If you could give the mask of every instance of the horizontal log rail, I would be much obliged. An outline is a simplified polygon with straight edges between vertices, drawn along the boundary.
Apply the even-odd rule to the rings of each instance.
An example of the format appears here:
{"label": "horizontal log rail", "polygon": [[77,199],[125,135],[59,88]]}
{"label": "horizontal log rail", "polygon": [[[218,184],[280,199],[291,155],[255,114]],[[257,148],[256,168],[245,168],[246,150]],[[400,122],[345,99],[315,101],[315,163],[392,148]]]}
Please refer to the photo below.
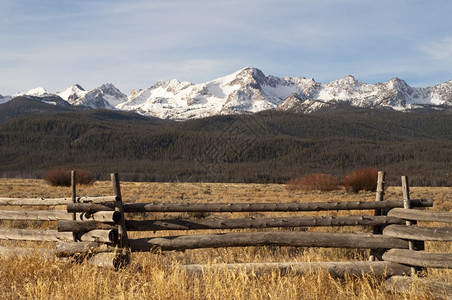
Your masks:
{"label": "horizontal log rail", "polygon": [[55,249],[35,248],[13,247],[6,247],[0,246],[0,256],[3,257],[7,258],[14,257],[22,257],[29,256],[38,255],[41,257],[47,258],[51,259],[55,257]]}
{"label": "horizontal log rail", "polygon": [[108,222],[119,222],[121,219],[121,215],[119,212],[115,211],[99,211],[101,212],[91,213],[76,213],[76,220],[85,221],[89,221]]}
{"label": "horizontal log rail", "polygon": [[190,230],[213,229],[235,229],[258,228],[276,228],[299,227],[322,226],[354,226],[373,225],[404,224],[403,220],[396,218],[384,216],[348,216],[342,217],[324,216],[322,217],[294,217],[264,218],[247,218],[225,219],[179,219],[157,220],[126,220],[126,227],[128,231],[148,231],[171,230]]}
{"label": "horizontal log rail", "polygon": [[[73,239],[72,233],[68,232],[59,232],[55,230],[27,229],[0,229],[0,240],[9,240],[32,241],[57,242],[62,241],[69,241]],[[87,242],[115,243],[119,237],[115,228],[108,230],[94,230],[87,232],[78,235],[79,240]]]}
{"label": "horizontal log rail", "polygon": [[115,251],[116,247],[104,243],[98,242],[81,242],[59,241],[56,246],[56,253],[57,257],[70,257],[78,255],[83,255],[100,253],[113,252]]}
{"label": "horizontal log rail", "polygon": [[11,228],[9,229],[0,229],[0,240],[12,240],[33,241],[37,241],[56,242],[62,240],[72,240],[72,234],[67,232],[59,232],[55,230],[26,229],[15,229]]}
{"label": "horizontal log rail", "polygon": [[195,264],[178,266],[178,269],[183,270],[190,274],[204,274],[205,272],[221,270],[229,270],[245,272],[246,274],[261,275],[276,270],[283,274],[304,275],[312,272],[327,271],[333,278],[341,278],[346,275],[362,276],[362,274],[371,274],[375,276],[409,275],[411,271],[410,267],[400,264],[382,261],[359,261],[357,262],[287,262],[283,263],[279,262],[275,263],[245,263],[225,264],[205,265]]}
{"label": "horizontal log rail", "polygon": [[388,216],[393,216],[401,219],[412,220],[432,222],[439,222],[452,223],[452,212],[446,212],[432,211],[430,210],[426,211],[407,209],[397,208],[393,208],[388,212]]}
{"label": "horizontal log rail", "polygon": [[84,233],[89,231],[98,229],[103,230],[112,230],[118,227],[112,222],[85,221],[63,220],[58,221],[57,230],[60,232],[65,232]]}
{"label": "horizontal log rail", "polygon": [[409,226],[397,225],[393,224],[395,225],[390,225],[384,228],[383,235],[386,235],[399,238],[406,239],[421,241],[452,241],[452,227],[427,227]]}
{"label": "horizontal log rail", "polygon": [[[0,220],[10,220],[33,221],[50,221],[69,220],[73,220],[73,214],[69,213],[65,210],[28,210],[30,211],[22,210],[0,210]],[[111,211],[103,212],[91,213],[80,213],[76,214],[76,220],[87,220],[89,221],[94,220],[102,222],[115,222],[119,221],[121,217],[118,212]]]}
{"label": "horizontal log rail", "polygon": [[416,251],[403,249],[391,249],[383,254],[383,260],[388,261],[420,267],[441,268],[452,269],[452,253],[436,253],[420,251]]}
{"label": "horizontal log rail", "polygon": [[0,220],[26,220],[47,221],[70,220],[72,219],[72,214],[62,210],[32,210],[28,211],[22,210],[0,210]]}
{"label": "horizontal log rail", "polygon": [[[73,202],[71,197],[65,198],[0,198],[0,206],[49,206],[66,205]],[[76,203],[100,203],[113,202],[116,200],[116,196],[100,196],[98,197],[76,197]]]}
{"label": "horizontal log rail", "polygon": [[[174,230],[203,230],[222,229],[226,230],[233,229],[260,228],[277,228],[321,226],[354,226],[375,225],[404,224],[403,220],[397,218],[384,216],[347,216],[341,217],[327,216],[321,217],[295,217],[261,218],[242,218],[224,219],[220,218],[210,219],[178,219],[156,220],[126,220],[125,223],[127,231],[151,231]],[[58,231],[63,232],[85,232],[96,229],[112,229],[115,225],[110,222],[98,222],[89,220],[85,221],[67,220],[60,220],[58,223]]]}
{"label": "horizontal log rail", "polygon": [[[380,235],[366,234],[351,234],[335,233],[313,232],[242,232],[240,233],[210,234],[181,236],[173,236],[149,238],[129,239],[130,250],[136,252],[160,250],[181,250],[207,248],[234,247],[241,247],[265,245],[303,247],[326,247],[339,248],[388,249],[393,248],[408,249],[408,242],[400,239]],[[116,248],[101,243],[93,242],[59,242],[57,245],[57,252],[59,256],[69,256],[86,252],[93,253],[110,252]]]}
{"label": "horizontal log rail", "polygon": [[408,242],[400,239],[380,235],[314,232],[300,232],[246,232],[232,233],[210,234],[203,234],[180,236],[174,236],[136,239],[129,239],[129,244],[132,251],[149,251],[154,249],[163,250],[178,250],[208,248],[233,247],[262,246],[267,246],[271,245],[276,246],[311,247],[348,248],[381,249],[401,248],[408,249]]}
{"label": "horizontal log rail", "polygon": [[112,244],[117,243],[118,239],[118,233],[117,229],[114,229],[110,230],[94,230],[87,232],[80,236],[79,235],[79,239],[82,241],[90,241],[104,243],[108,243]]}
{"label": "horizontal log rail", "polygon": [[[123,203],[124,212],[286,212],[309,211],[350,210],[364,210],[387,209],[403,207],[403,200],[391,200],[387,201],[361,201],[339,202],[317,202],[295,203]],[[68,203],[67,208],[68,212],[85,212],[108,211],[114,210],[114,203],[95,204],[85,203]],[[433,200],[430,199],[412,199],[412,207],[433,207]]]}
{"label": "horizontal log rail", "polygon": [[48,206],[67,205],[71,200],[72,202],[71,198],[0,198],[0,206]]}

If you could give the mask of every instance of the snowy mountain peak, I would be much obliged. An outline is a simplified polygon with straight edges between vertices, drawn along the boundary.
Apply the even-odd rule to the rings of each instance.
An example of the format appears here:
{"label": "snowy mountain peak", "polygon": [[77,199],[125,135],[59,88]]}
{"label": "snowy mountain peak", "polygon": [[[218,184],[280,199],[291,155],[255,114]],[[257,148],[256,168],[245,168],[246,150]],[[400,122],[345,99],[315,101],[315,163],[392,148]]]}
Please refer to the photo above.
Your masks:
{"label": "snowy mountain peak", "polygon": [[408,86],[408,84],[403,80],[397,77],[395,77],[391,79],[387,82],[390,84],[394,87],[396,88],[399,87],[404,88]]}
{"label": "snowy mountain peak", "polygon": [[47,96],[51,95],[45,89],[41,87],[36,87],[38,88],[31,89],[25,92],[18,93],[12,96],[15,96],[13,97],[22,96],[31,96],[38,97]]}
{"label": "snowy mountain peak", "polygon": [[107,93],[113,94],[118,92],[120,93],[119,89],[118,89],[111,83],[104,83],[106,84],[102,84],[99,88],[97,88]]}
{"label": "snowy mountain peak", "polygon": [[89,108],[98,108],[115,109],[116,106],[122,103],[127,101],[127,96],[125,95],[111,83],[107,83],[99,87],[87,92],[83,90],[79,89],[75,93],[70,96],[68,101],[73,105],[80,106],[85,106]]}
{"label": "snowy mountain peak", "polygon": [[362,83],[355,79],[355,77],[351,75],[348,75],[344,76],[341,80],[342,83],[345,83],[351,85],[355,85],[362,84]]}
{"label": "snowy mountain peak", "polygon": [[356,80],[354,76],[350,75],[345,75],[344,77],[337,80],[333,81],[327,84],[330,86],[345,87],[343,88],[350,87],[356,87],[364,84],[364,83],[357,80]]}
{"label": "snowy mountain peak", "polygon": [[71,104],[77,99],[84,96],[87,92],[80,85],[76,84],[72,85],[74,86],[69,87],[65,90],[58,93],[56,94],[59,96],[63,99],[67,101]]}
{"label": "snowy mountain peak", "polygon": [[248,84],[249,85],[253,85],[257,87],[261,84],[265,84],[266,78],[266,77],[263,72],[258,69],[249,67],[246,67],[234,73],[235,75],[235,79],[231,81],[231,85],[238,84],[244,85]]}

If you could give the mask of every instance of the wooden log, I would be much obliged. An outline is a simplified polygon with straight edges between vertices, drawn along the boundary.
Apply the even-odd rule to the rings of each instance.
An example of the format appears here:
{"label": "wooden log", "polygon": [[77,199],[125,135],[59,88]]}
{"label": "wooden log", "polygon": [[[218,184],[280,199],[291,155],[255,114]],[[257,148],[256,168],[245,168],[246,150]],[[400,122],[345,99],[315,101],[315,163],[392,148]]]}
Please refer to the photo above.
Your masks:
{"label": "wooden log", "polygon": [[128,251],[128,236],[125,222],[123,205],[122,200],[120,186],[119,173],[111,173],[111,177],[113,192],[116,197],[115,206],[115,212],[120,214],[121,218],[117,225],[118,235],[118,246],[123,249],[124,256],[126,256]]}
{"label": "wooden log", "polygon": [[[123,203],[124,212],[280,212],[301,211],[356,210],[388,209],[398,207],[403,207],[403,200],[375,201],[336,202],[318,202],[296,203]],[[100,204],[78,203],[69,203],[67,207],[68,212],[85,212],[108,211],[114,210],[114,205],[108,203]],[[433,200],[421,199],[412,200],[413,207],[429,207],[433,206]]]}
{"label": "wooden log", "polygon": [[350,216],[344,217],[324,216],[322,217],[308,217],[252,218],[218,219],[179,219],[157,220],[126,220],[126,227],[128,231],[147,231],[170,230],[189,230],[212,229],[229,229],[252,228],[298,227],[311,226],[348,226],[369,225],[400,224],[405,222],[401,219],[383,216]]}
{"label": "wooden log", "polygon": [[[76,201],[76,172],[74,169],[71,173],[71,179],[72,199],[72,203],[75,203]],[[77,233],[73,232],[73,241],[75,242],[78,240],[77,235]],[[76,221],[77,217],[76,213],[73,213],[72,216],[72,220]]]}
{"label": "wooden log", "polygon": [[121,215],[119,212],[113,211],[98,211],[100,212],[92,213],[77,213],[76,218],[76,220],[83,221],[89,221],[108,222],[119,222],[121,219]]}
{"label": "wooden log", "polygon": [[[66,205],[72,203],[72,197],[68,197],[66,198],[0,198],[0,206],[49,206]],[[103,203],[114,202],[116,198],[115,196],[104,196],[100,197],[76,197],[76,203]]]}
{"label": "wooden log", "polygon": [[403,265],[389,262],[379,261],[375,262],[360,261],[356,262],[302,262],[280,263],[246,263],[226,264],[204,265],[195,264],[178,266],[178,269],[183,270],[192,275],[198,274],[200,275],[206,272],[213,271],[216,273],[219,270],[228,270],[244,272],[248,274],[259,275],[274,271],[278,271],[283,275],[287,274],[300,275],[304,275],[313,272],[325,271],[335,278],[341,278],[346,275],[361,276],[364,274],[368,274],[376,276],[383,276],[406,275],[410,274],[410,268]]}
{"label": "wooden log", "polygon": [[[142,203],[124,204],[124,211],[127,212],[278,212],[301,211],[346,210],[366,210],[399,207],[403,207],[403,201],[393,200],[391,201],[383,201],[379,202],[367,201],[343,202],[317,202],[295,203],[196,203],[192,204],[184,203]],[[430,206],[434,203],[428,200],[418,199],[417,204]]]}
{"label": "wooden log", "polygon": [[67,211],[70,212],[79,212],[90,213],[94,213],[102,211],[114,211],[115,207],[114,203],[105,203],[101,204],[91,203],[69,203],[67,206]]}
{"label": "wooden log", "polygon": [[95,221],[81,221],[65,220],[61,220],[59,221],[58,222],[58,231],[61,232],[72,232],[85,233],[89,231],[97,229],[106,230],[111,230],[116,228],[116,227],[114,223],[107,223]]}
{"label": "wooden log", "polygon": [[[379,171],[378,174],[377,181],[376,196],[376,200],[377,202],[384,201],[384,195],[385,179],[386,173],[383,171]],[[375,261],[377,257],[378,258],[381,257],[382,251],[381,249],[372,249],[370,252],[369,261]],[[383,226],[379,225],[374,225],[372,233],[375,234],[381,234]],[[374,214],[375,216],[379,216],[383,215],[383,210],[381,209],[375,209]]]}
{"label": "wooden log", "polygon": [[126,256],[125,258],[121,253],[115,252],[117,253],[111,253],[106,252],[102,253],[98,253],[94,255],[88,259],[88,263],[99,267],[106,267],[113,268],[117,270],[124,267],[128,264],[129,260]]}
{"label": "wooden log", "polygon": [[348,248],[382,249],[399,248],[408,248],[408,242],[400,239],[380,235],[364,234],[330,233],[320,232],[242,232],[240,233],[206,234],[199,235],[175,236],[148,238],[134,239],[129,240],[132,251],[148,251],[153,249],[168,250],[176,250],[206,248],[235,247],[260,246],[267,246],[271,245],[278,246],[315,247]]}
{"label": "wooden log", "polygon": [[[376,196],[376,200],[374,201],[379,202],[384,201],[384,197],[385,179],[386,173],[383,171],[379,171],[378,174],[377,183]],[[382,214],[382,209],[376,209],[375,212],[374,216],[381,216]],[[378,234],[381,233],[381,229],[380,231],[378,226],[377,228],[374,228],[374,234]]]}
{"label": "wooden log", "polygon": [[[408,180],[407,176],[403,176],[401,177],[402,183],[402,189],[404,205],[403,209],[411,210],[411,203],[409,191],[409,187]],[[415,250],[415,246],[413,240],[408,240],[409,250]],[[415,276],[416,272],[416,268],[412,266],[411,269],[411,276]],[[416,224],[416,222],[407,220],[406,222],[406,226],[411,226],[412,224]]]}
{"label": "wooden log", "polygon": [[116,253],[110,253],[106,252],[104,253],[98,253],[89,258],[87,262],[92,265],[105,268],[105,267],[110,268],[115,268],[114,261],[116,257]]}
{"label": "wooden log", "polygon": [[56,255],[59,257],[69,257],[77,255],[91,255],[96,253],[113,252],[116,248],[109,245],[103,243],[93,242],[58,242],[56,246]]}
{"label": "wooden log", "polygon": [[118,233],[116,229],[112,230],[100,230],[96,229],[98,230],[92,230],[81,235],[77,240],[90,242],[92,241],[94,242],[105,243],[117,243],[118,241]]}
{"label": "wooden log", "polygon": [[423,299],[427,294],[431,294],[435,299],[448,299],[452,300],[452,284],[450,283],[442,282],[420,278],[416,278],[404,276],[393,276],[385,281],[384,286],[387,291],[389,291],[408,294],[412,296],[421,296]]}
{"label": "wooden log", "polygon": [[408,239],[422,241],[452,241],[452,227],[437,227],[433,228],[429,227],[407,226],[393,224],[388,226],[383,230],[383,234],[390,236],[404,239]]}
{"label": "wooden log", "polygon": [[[402,189],[404,205],[404,209],[408,210],[412,209],[409,191],[409,187],[408,180],[407,176],[403,176],[401,177],[402,183]],[[409,220],[408,220],[406,222],[406,226],[410,226],[417,223],[414,222]],[[413,245],[410,241],[410,250],[414,250]]]}
{"label": "wooden log", "polygon": [[62,240],[72,240],[72,234],[64,232],[64,233],[53,230],[26,229],[0,229],[0,240],[12,240],[35,241],[45,241],[56,242]]}
{"label": "wooden log", "polygon": [[32,210],[28,211],[22,210],[0,210],[0,220],[28,220],[47,221],[68,220],[72,220],[72,214],[62,210]]}
{"label": "wooden log", "polygon": [[66,205],[72,201],[70,197],[68,198],[0,198],[0,206],[47,206]]}
{"label": "wooden log", "polygon": [[412,220],[432,222],[439,222],[452,223],[452,212],[443,212],[428,210],[429,211],[421,210],[406,209],[398,208],[393,208],[388,212],[388,216],[391,216],[407,220]]}
{"label": "wooden log", "polygon": [[383,254],[383,260],[388,261],[420,267],[441,268],[445,268],[452,269],[452,253],[433,253],[421,251],[415,251],[403,249],[391,249]]}
{"label": "wooden log", "polygon": [[75,202],[78,203],[95,203],[93,204],[100,203],[113,203],[117,200],[117,196],[99,196],[95,197],[77,197]]}
{"label": "wooden log", "polygon": [[19,257],[20,258],[24,257],[37,255],[43,258],[50,259],[55,257],[55,249],[34,248],[10,247],[6,247],[0,246],[0,256],[6,258],[15,258]]}

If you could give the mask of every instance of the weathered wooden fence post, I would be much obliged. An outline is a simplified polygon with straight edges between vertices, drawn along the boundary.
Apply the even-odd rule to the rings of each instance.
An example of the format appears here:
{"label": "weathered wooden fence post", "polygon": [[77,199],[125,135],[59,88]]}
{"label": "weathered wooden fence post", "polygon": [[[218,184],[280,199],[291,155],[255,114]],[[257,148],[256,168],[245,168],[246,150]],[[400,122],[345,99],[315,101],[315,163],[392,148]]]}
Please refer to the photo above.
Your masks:
{"label": "weathered wooden fence post", "polygon": [[[377,184],[376,195],[376,201],[384,201],[384,197],[385,179],[386,173],[383,171],[379,171],[378,174]],[[371,249],[370,254],[369,261],[374,261],[377,257],[380,261],[381,260],[382,250],[380,249]],[[378,225],[377,225],[373,227],[373,234],[382,234],[382,230],[383,230],[382,226]],[[387,213],[383,213],[383,209],[375,209],[375,211],[374,215],[376,216],[380,216]]]}
{"label": "weathered wooden fence post", "polygon": [[[401,176],[402,185],[402,189],[404,205],[404,209],[412,209],[411,204],[409,188],[408,177],[406,176]],[[409,250],[410,250],[414,251],[415,249],[414,241],[410,240],[409,241]],[[417,272],[416,267],[412,266],[411,267],[411,276],[415,276]],[[411,226],[415,222],[408,220],[406,222],[406,226]]]}
{"label": "weathered wooden fence post", "polygon": [[[71,172],[71,191],[72,191],[71,195],[72,203],[76,203],[76,171],[74,170],[72,171]],[[79,240],[79,239],[76,233],[74,231],[73,234],[73,241],[75,242]],[[75,222],[77,214],[77,213],[74,212],[73,215],[73,219]]]}
{"label": "weathered wooden fence post", "polygon": [[126,223],[124,214],[124,210],[122,200],[120,187],[119,174],[117,173],[112,173],[111,176],[112,185],[114,196],[116,197],[115,206],[115,211],[119,212],[121,217],[120,221],[118,223],[118,246],[119,248],[114,259],[113,264],[116,268],[120,268],[126,266],[130,261],[130,250],[128,241],[128,237],[126,227]]}

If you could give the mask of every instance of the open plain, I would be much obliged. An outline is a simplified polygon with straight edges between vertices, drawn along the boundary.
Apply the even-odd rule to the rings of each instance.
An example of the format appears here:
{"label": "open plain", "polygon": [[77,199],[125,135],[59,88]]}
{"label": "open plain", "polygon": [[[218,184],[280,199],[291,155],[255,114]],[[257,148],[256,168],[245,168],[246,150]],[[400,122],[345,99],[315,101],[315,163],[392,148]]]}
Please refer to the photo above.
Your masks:
{"label": "open plain", "polygon": [[[412,287],[413,293],[397,294],[384,290],[383,279],[365,274],[337,279],[322,271],[312,272],[306,275],[284,274],[274,271],[258,275],[238,270],[208,269],[197,275],[189,274],[179,267],[185,264],[206,264],[254,262],[298,262],[368,260],[369,250],[283,247],[255,247],[188,250],[184,252],[134,253],[131,264],[124,269],[118,271],[108,268],[102,268],[85,263],[74,263],[40,255],[38,249],[55,247],[53,243],[0,241],[2,246],[35,248],[37,252],[31,255],[0,257],[0,294],[2,299],[283,299],[436,299],[427,290],[420,294],[413,292],[423,289],[421,282],[415,282]],[[288,191],[284,185],[268,184],[178,183],[153,183],[121,182],[121,190],[124,202],[230,203],[235,202],[303,202],[326,201],[375,201],[375,192],[348,193],[343,189],[331,192],[309,191]],[[2,178],[0,182],[0,197],[54,198],[71,196],[71,189],[66,187],[51,187],[41,180],[10,179]],[[411,199],[434,199],[433,210],[452,211],[452,187],[411,187]],[[89,186],[77,187],[77,196],[105,196],[112,195],[111,183],[101,181]],[[428,270],[425,278],[452,283],[452,270]],[[451,242],[426,242],[426,250],[433,252],[452,252]],[[371,228],[362,226],[334,228],[307,228],[313,230],[352,232],[371,232]],[[385,199],[394,200],[403,198],[401,187],[391,186],[386,188]],[[149,236],[160,234],[169,235],[185,234],[185,232],[130,232],[133,237]],[[55,224],[51,222],[34,222],[25,226],[36,228],[54,228]],[[1,228],[17,226],[14,222],[2,221]],[[191,217],[210,218],[214,214],[199,214]],[[327,215],[340,215],[350,213],[333,211]],[[296,213],[300,215],[319,215],[323,213]],[[264,213],[248,213],[247,216],[260,216]],[[131,218],[142,218],[138,213]]]}

